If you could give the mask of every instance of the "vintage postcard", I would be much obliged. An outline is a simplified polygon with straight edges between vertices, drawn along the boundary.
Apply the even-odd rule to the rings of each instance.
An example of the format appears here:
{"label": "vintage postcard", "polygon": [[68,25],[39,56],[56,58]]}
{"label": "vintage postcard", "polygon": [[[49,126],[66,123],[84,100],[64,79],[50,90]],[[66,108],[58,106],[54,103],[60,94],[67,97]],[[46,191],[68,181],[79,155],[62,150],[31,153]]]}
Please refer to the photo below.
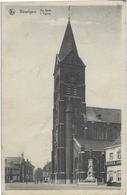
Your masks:
{"label": "vintage postcard", "polygon": [[125,59],[124,55],[125,51],[125,1],[83,1],[59,2],[23,2],[3,3],[2,6],[2,148],[2,190],[3,194],[56,194],[63,193],[93,195],[110,193],[116,195],[120,195],[125,194],[125,133],[126,129],[125,116],[125,107],[124,103],[125,95]]}

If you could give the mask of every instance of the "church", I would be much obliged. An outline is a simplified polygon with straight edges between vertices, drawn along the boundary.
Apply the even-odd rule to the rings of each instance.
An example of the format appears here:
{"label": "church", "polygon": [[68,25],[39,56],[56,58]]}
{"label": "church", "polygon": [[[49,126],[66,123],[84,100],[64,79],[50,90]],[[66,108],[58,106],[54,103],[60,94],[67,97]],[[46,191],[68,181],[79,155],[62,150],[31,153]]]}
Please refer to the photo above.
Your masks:
{"label": "church", "polygon": [[[63,39],[59,52],[56,56],[54,72],[54,98],[53,119],[52,142],[52,182],[55,183],[71,184],[72,183],[83,183],[86,181],[91,182],[90,178],[94,179],[98,182],[106,182],[105,154],[105,148],[112,144],[114,140],[120,137],[121,127],[121,110],[117,109],[104,108],[94,107],[90,107],[86,105],[86,97],[85,93],[86,89],[85,80],[85,70],[86,66],[82,60],[79,56],[74,37],[71,25],[70,19],[68,19],[68,22]],[[89,167],[93,167],[90,170]],[[91,175],[91,170],[92,172],[92,178]]]}

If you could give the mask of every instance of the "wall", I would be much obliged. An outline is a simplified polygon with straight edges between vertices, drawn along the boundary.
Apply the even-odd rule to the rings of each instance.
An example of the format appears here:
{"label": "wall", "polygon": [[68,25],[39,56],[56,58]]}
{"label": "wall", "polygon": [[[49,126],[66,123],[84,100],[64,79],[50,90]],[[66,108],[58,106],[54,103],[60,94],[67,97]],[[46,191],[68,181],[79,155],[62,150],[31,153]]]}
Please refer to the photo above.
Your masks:
{"label": "wall", "polygon": [[109,179],[113,180],[112,181],[112,182],[117,183],[121,183],[121,160],[120,155],[118,158],[118,152],[121,152],[121,146],[119,145],[117,146],[116,146],[109,148],[106,149],[106,164],[107,180],[108,183]]}
{"label": "wall", "polygon": [[89,139],[104,140],[112,141],[116,139],[120,136],[120,133],[121,127],[119,123],[111,123],[91,121],[87,121],[87,128],[88,126],[87,137]]}

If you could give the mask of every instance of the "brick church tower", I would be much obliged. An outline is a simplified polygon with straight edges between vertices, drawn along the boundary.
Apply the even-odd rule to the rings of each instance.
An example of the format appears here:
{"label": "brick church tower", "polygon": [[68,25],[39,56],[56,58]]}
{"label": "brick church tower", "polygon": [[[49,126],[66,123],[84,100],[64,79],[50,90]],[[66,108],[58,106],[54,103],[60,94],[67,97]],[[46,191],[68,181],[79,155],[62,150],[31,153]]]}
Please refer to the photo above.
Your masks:
{"label": "brick church tower", "polygon": [[53,121],[53,131],[52,136],[53,134],[52,158],[52,178],[55,183],[73,183],[73,137],[80,137],[85,138],[85,123],[84,121],[86,114],[85,87],[85,65],[82,61],[78,54],[71,26],[70,19],[68,22],[65,32],[61,47],[59,52],[56,56],[55,66],[54,73],[54,98]]}
{"label": "brick church tower", "polygon": [[54,103],[53,114],[52,151],[52,181],[55,183],[80,183],[84,182],[87,177],[88,173],[88,165],[89,159],[92,159],[93,165],[93,170],[94,176],[96,180],[102,183],[106,181],[105,162],[105,148],[111,145],[113,141],[117,139],[120,135],[121,129],[121,110],[117,109],[92,107],[86,106],[85,89],[85,65],[82,61],[78,54],[71,26],[70,20],[69,18],[60,50],[56,57],[54,73]]}

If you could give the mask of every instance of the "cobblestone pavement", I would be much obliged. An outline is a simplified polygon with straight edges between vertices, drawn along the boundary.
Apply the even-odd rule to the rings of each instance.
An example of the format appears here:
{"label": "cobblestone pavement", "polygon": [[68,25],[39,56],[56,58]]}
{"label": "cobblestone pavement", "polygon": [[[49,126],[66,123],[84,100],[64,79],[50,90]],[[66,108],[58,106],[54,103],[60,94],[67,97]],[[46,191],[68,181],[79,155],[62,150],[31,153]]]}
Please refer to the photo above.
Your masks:
{"label": "cobblestone pavement", "polygon": [[101,189],[108,190],[120,190],[120,187],[111,186],[101,185],[94,186],[90,185],[78,184],[56,184],[44,183],[40,184],[39,182],[39,184],[29,183],[25,184],[27,183],[7,183],[9,184],[5,184],[5,190],[96,190],[94,189],[103,190]]}

